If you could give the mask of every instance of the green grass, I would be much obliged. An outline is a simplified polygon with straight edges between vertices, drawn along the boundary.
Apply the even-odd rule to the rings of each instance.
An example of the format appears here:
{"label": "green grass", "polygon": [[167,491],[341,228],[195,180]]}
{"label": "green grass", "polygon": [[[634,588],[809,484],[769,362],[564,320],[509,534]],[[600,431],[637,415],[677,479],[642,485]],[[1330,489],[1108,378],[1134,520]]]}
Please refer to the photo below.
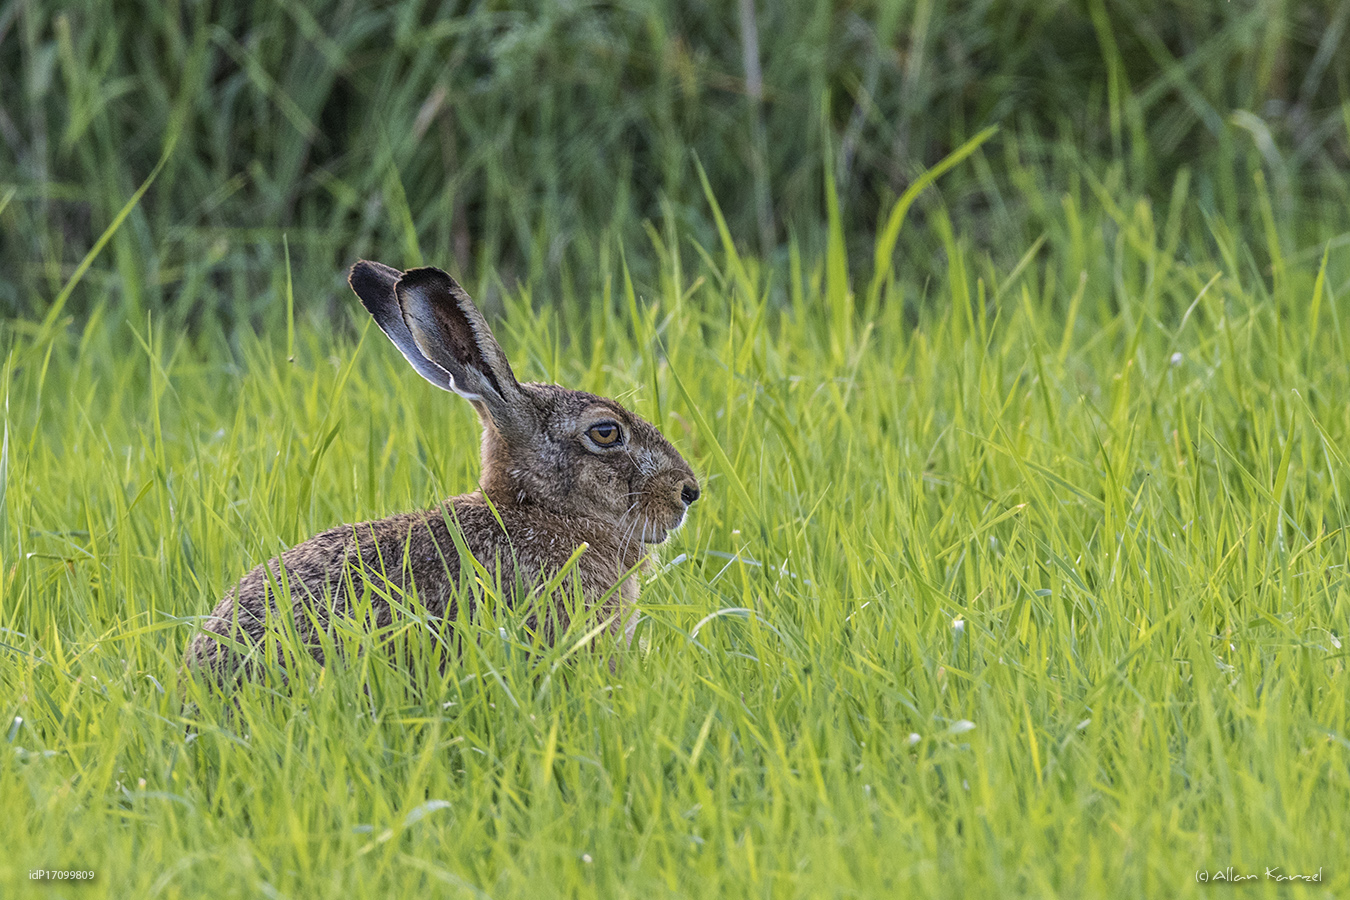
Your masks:
{"label": "green grass", "polygon": [[[827,260],[793,251],[784,281],[731,245],[697,248],[668,230],[644,251],[659,279],[639,294],[618,274],[595,302],[530,311],[527,294],[511,295],[496,328],[521,375],[613,394],[658,424],[704,475],[705,494],[645,589],[638,639],[611,676],[608,651],[524,653],[511,612],[488,613],[444,677],[421,655],[401,667],[377,651],[299,668],[290,690],[249,685],[232,716],[202,696],[195,735],[185,732],[176,668],[193,623],[253,563],[330,525],[427,505],[475,484],[478,430],[467,405],[424,384],[345,297],[336,323],[295,296],[297,324],[226,344],[214,330],[191,338],[103,299],[79,327],[5,323],[4,452],[0,462],[0,788],[0,885],[7,896],[744,896],[1199,896],[1196,870],[1324,872],[1307,897],[1350,893],[1350,679],[1346,675],[1350,388],[1350,253],[1333,231],[1301,246],[1275,229],[1256,247],[1196,210],[1181,182],[1167,207],[1130,199],[1109,174],[1026,196],[1047,208],[1044,238],[1015,249],[1023,264],[1001,268],[935,208],[920,239],[942,246],[943,276],[919,283],[900,269],[851,289],[838,229]],[[94,869],[92,885],[32,885],[36,867]],[[1251,893],[1285,897],[1288,889],[1262,880]]]}
{"label": "green grass", "polygon": [[[999,138],[947,179],[946,201],[957,229],[1009,269],[1053,217],[1068,180],[1113,164],[1132,193],[1163,205],[1183,172],[1194,196],[1231,228],[1260,236],[1262,225],[1249,171],[1266,167],[1275,211],[1303,242],[1317,243],[1325,219],[1343,232],[1350,203],[1350,6],[1342,0],[1216,0],[1182,4],[1160,0],[879,0],[809,3],[561,0],[352,3],[347,0],[252,0],[222,4],[139,0],[7,0],[0,10],[0,315],[42,316],[103,229],[171,144],[175,151],[70,308],[80,316],[109,296],[136,316],[151,309],[179,325],[213,317],[258,328],[278,302],[284,235],[306,298],[334,289],[332,274],[360,256],[401,252],[412,266],[420,250],[476,280],[488,275],[552,301],[599,292],[618,246],[642,246],[646,221],[668,219],[706,243],[716,239],[692,159],[701,161],[736,238],[782,268],[793,237],[813,255],[824,251],[825,173],[837,181],[844,230],[855,249],[866,250],[895,198],[922,172],[990,124],[1003,128]],[[1025,164],[1053,171],[1052,216],[1017,177]],[[936,276],[934,232],[923,230],[909,267]],[[646,253],[630,260],[639,282],[656,277]],[[865,276],[870,256],[852,260]]]}
{"label": "green grass", "polygon": [[[60,3],[0,4],[0,715],[0,895],[53,897],[196,896],[1186,896],[1228,887],[1197,884],[1195,870],[1317,872],[1326,879],[1300,895],[1350,894],[1350,691],[1344,643],[1350,630],[1350,354],[1350,65],[1345,2],[1164,4],[1152,0],[754,5],[758,20],[738,18],[737,4],[462,4],[451,14],[419,5]],[[527,646],[518,613],[488,607],[448,673],[438,671],[421,628],[400,660],[345,632],[346,662],[300,665],[293,686],[247,685],[233,713],[176,675],[196,618],[251,565],[331,525],[424,506],[475,484],[478,428],[467,405],[424,384],[362,316],[341,275],[357,256],[452,267],[483,301],[521,375],[614,394],[659,425],[702,473],[706,493],[645,590],[638,642],[621,653]],[[35,884],[32,868],[95,870],[92,885]],[[962,160],[911,207],[926,164]],[[752,88],[749,27],[760,50],[762,93]]]}

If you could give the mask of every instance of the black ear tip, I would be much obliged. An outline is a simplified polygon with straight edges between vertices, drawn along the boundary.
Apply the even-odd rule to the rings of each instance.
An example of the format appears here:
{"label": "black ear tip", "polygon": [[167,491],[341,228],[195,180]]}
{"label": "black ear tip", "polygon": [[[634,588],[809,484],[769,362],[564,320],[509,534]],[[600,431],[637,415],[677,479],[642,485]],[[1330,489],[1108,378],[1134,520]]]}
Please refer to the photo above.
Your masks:
{"label": "black ear tip", "polygon": [[392,277],[396,280],[402,273],[397,269],[379,262],[368,260],[360,260],[351,267],[349,278],[349,282],[361,278],[377,277],[382,278]]}
{"label": "black ear tip", "polygon": [[404,288],[437,288],[447,291],[460,290],[459,285],[448,273],[438,267],[419,267],[404,271],[398,279],[398,285]]}
{"label": "black ear tip", "polygon": [[380,303],[392,293],[395,285],[402,273],[391,267],[377,262],[362,260],[353,265],[349,273],[348,282],[353,290],[369,309],[373,303]]}

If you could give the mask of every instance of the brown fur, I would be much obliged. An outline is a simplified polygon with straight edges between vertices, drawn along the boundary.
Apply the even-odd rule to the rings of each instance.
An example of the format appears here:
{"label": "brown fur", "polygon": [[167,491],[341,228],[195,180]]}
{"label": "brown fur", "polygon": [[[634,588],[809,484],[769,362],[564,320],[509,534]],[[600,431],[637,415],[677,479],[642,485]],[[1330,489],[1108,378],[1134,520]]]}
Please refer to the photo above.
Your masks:
{"label": "brown fur", "polygon": [[[220,602],[187,647],[186,666],[221,674],[253,672],[264,636],[289,618],[310,652],[322,662],[320,635],[334,620],[350,613],[353,598],[368,595],[377,627],[393,623],[401,606],[437,618],[455,617],[459,604],[474,595],[464,588],[457,539],[499,582],[510,603],[519,603],[518,583],[529,593],[557,574],[583,542],[587,546],[570,578],[546,603],[543,619],[532,616],[548,638],[565,623],[564,601],[578,587],[588,615],[631,640],[640,569],[648,545],[662,542],[679,524],[700,490],[689,466],[655,428],[610,399],[549,384],[517,384],[504,355],[468,296],[441,270],[421,269],[404,273],[365,261],[352,268],[351,284],[380,325],[424,378],[470,398],[483,423],[481,490],[455,497],[430,510],[330,529],[250,571]],[[589,434],[598,422],[607,438],[609,423],[622,429],[621,446],[601,447]],[[289,609],[282,610],[277,597],[289,597]]]}

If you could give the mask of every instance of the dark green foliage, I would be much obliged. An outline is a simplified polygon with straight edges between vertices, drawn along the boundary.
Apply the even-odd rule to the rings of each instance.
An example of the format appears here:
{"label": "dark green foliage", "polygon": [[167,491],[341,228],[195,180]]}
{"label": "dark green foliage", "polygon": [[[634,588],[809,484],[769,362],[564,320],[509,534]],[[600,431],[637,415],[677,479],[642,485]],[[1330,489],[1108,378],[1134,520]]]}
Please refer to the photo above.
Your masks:
{"label": "dark green foliage", "polygon": [[[107,282],[131,309],[169,309],[181,318],[216,310],[227,324],[281,309],[283,235],[307,309],[338,292],[340,270],[361,254],[412,265],[420,254],[476,278],[494,271],[508,286],[522,280],[551,298],[592,293],[616,272],[620,240],[641,284],[654,278],[642,222],[666,223],[710,246],[710,218],[693,159],[701,161],[738,242],[772,259],[793,235],[809,249],[823,246],[825,166],[832,160],[850,246],[870,246],[880,218],[913,177],[988,124],[1002,124],[1000,136],[945,183],[943,198],[958,229],[1008,264],[1044,229],[1046,215],[1015,176],[1025,165],[1042,174],[1052,195],[1084,176],[1161,204],[1185,171],[1191,194],[1185,226],[1205,229],[1204,212],[1267,241],[1251,172],[1265,168],[1275,222],[1295,247],[1346,224],[1350,83],[1346,3],[1043,2],[757,3],[753,27],[763,81],[760,101],[743,51],[748,35],[736,3],[504,3],[198,2],[10,2],[0,11],[0,313],[41,314],[171,141],[170,161],[86,277]],[[906,277],[919,283],[944,267],[933,244],[903,253]],[[68,309],[86,311],[95,293],[74,293]]]}

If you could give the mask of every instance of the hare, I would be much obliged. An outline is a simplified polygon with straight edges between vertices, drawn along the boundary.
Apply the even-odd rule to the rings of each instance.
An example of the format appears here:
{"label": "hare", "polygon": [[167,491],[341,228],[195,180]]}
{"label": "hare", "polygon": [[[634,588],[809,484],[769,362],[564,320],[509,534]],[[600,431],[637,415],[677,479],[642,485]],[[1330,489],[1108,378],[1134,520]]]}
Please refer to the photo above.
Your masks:
{"label": "hare", "polygon": [[[352,267],[348,282],[379,326],[417,372],[437,387],[459,394],[473,405],[482,423],[480,490],[453,497],[433,509],[327,530],[253,569],[221,600],[187,647],[185,666],[220,676],[254,672],[266,631],[289,620],[315,659],[324,661],[319,634],[351,609],[352,599],[367,589],[376,626],[387,625],[414,601],[428,617],[454,617],[459,602],[471,603],[473,594],[460,586],[461,551],[465,548],[490,573],[498,573],[509,602],[554,578],[579,548],[586,548],[556,593],[572,597],[577,589],[588,614],[631,643],[646,545],[659,544],[683,523],[688,507],[701,496],[691,466],[655,428],[613,400],[551,384],[519,383],[480,311],[459,284],[445,272],[433,267],[400,270],[363,260]],[[553,606],[536,618],[548,636],[564,614],[562,596],[542,599]]]}

